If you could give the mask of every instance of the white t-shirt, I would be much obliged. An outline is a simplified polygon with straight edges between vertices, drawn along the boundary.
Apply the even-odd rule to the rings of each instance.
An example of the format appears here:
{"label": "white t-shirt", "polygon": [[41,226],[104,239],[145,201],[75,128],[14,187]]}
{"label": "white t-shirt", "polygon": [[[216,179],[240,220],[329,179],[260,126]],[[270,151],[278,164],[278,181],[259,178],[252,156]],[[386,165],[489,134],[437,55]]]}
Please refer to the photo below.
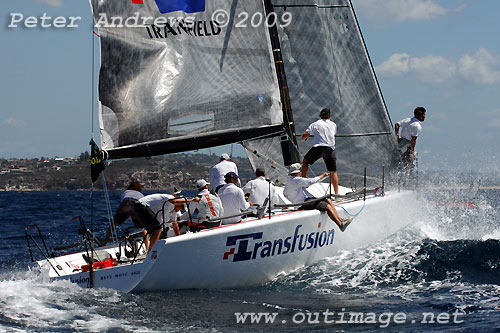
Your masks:
{"label": "white t-shirt", "polygon": [[[223,206],[224,214],[223,216],[229,216],[237,214],[244,210],[246,210],[250,207],[249,203],[245,201],[243,190],[232,183],[230,183],[225,185],[219,190],[218,194]],[[222,224],[232,224],[241,221],[241,216],[236,217],[222,220]]]}
{"label": "white t-shirt", "polygon": [[284,194],[286,198],[295,204],[303,203],[308,197],[305,192],[304,189],[317,182],[320,181],[320,177],[308,178],[297,176],[290,176],[284,190]]}
{"label": "white t-shirt", "polygon": [[271,205],[278,203],[278,197],[275,188],[272,183],[269,189],[269,182],[262,176],[248,182],[242,189],[244,193],[250,193],[248,201],[253,203],[262,206],[265,200],[265,199],[269,197],[269,192],[271,192]]}
{"label": "white t-shirt", "polygon": [[403,138],[409,140],[410,142],[413,136],[418,137],[422,130],[422,126],[420,121],[414,117],[412,118],[406,118],[398,122],[398,123],[400,127],[400,138]]}
{"label": "white t-shirt", "polygon": [[126,198],[132,198],[138,200],[145,196],[140,192],[133,190],[125,190],[123,193],[122,191],[120,203]]}
{"label": "white t-shirt", "polygon": [[326,146],[335,149],[335,137],[337,129],[336,123],[328,119],[320,119],[315,122],[309,125],[306,132],[314,136],[313,141],[313,147],[322,146]]}
{"label": "white t-shirt", "polygon": [[[206,221],[209,218],[211,218],[223,216],[224,210],[220,198],[210,193],[209,189],[205,189],[198,193],[198,196],[201,196],[203,198],[198,202],[194,202],[190,203],[189,208],[192,218],[195,214],[195,210],[199,210],[195,218],[193,218],[195,221],[200,222]],[[185,217],[186,213],[181,216]]]}
{"label": "white t-shirt", "polygon": [[[157,219],[159,222],[163,222],[163,215],[166,221],[175,221],[176,219],[175,205],[167,201],[170,199],[174,199],[174,196],[167,194],[162,194],[158,193],[156,194],[152,194],[145,196],[138,201],[148,207],[157,215]],[[164,208],[164,213],[157,213]]]}
{"label": "white t-shirt", "polygon": [[224,160],[212,167],[209,173],[209,183],[211,184],[211,188],[215,191],[216,188],[220,185],[224,185],[225,181],[224,177],[227,173],[232,171],[238,175],[238,169],[235,163],[227,160]]}

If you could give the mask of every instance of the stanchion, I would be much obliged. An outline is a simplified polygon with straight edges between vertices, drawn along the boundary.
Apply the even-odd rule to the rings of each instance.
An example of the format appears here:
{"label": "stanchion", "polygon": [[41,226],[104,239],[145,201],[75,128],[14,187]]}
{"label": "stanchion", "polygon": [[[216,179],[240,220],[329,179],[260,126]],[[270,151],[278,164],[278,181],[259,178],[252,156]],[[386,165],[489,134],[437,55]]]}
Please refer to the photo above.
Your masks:
{"label": "stanchion", "polygon": [[364,200],[366,200],[366,195],[367,179],[366,170],[367,170],[365,166],[364,171]]}

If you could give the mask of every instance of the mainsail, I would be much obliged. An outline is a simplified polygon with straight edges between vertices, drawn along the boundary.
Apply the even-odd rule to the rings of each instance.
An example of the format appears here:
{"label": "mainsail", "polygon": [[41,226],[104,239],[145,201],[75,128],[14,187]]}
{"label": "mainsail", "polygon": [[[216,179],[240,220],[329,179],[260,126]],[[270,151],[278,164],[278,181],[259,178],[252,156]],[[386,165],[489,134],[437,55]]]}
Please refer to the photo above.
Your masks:
{"label": "mainsail", "polygon": [[[181,11],[163,14],[159,12],[154,0],[144,0],[142,5],[125,0],[90,0],[101,40],[101,66],[99,80],[101,146],[111,158],[150,156],[198,149],[236,142],[252,138],[278,135],[282,133],[283,121],[278,83],[270,44],[269,31],[265,24],[248,28],[238,27],[234,13],[264,13],[263,1],[242,1],[206,0],[204,11],[188,14]],[[221,10],[229,14],[224,22],[216,13]]]}
{"label": "mainsail", "polygon": [[[332,112],[332,120],[336,122],[338,127],[336,147],[338,172],[343,183],[354,182],[361,184],[358,177],[363,175],[365,167],[369,175],[381,174],[381,167],[391,165],[396,143],[392,130],[392,125],[350,1],[346,0],[276,0],[271,2],[278,18],[287,12],[292,18],[290,25],[277,25],[281,55],[283,59],[296,132],[298,136],[305,131],[308,125],[319,118],[319,111],[328,106]],[[276,158],[279,165],[285,162],[277,157],[282,153],[279,139],[275,139],[251,141],[244,143],[250,158],[255,167],[264,167],[273,174],[272,179],[286,179],[285,174],[278,175],[278,168],[269,168],[269,160],[259,158],[256,154]],[[298,147],[302,157],[308,150],[312,140],[302,141],[298,138]],[[316,165],[324,170],[324,166],[320,160]]]}
{"label": "mainsail", "polygon": [[[192,150],[242,141],[254,168],[264,167],[270,179],[286,181],[286,165],[301,159],[310,147],[310,141],[295,140],[295,133],[299,135],[318,117],[321,108],[328,107],[332,110],[332,119],[338,126],[336,147],[339,173],[343,182],[358,182],[366,167],[369,175],[379,174],[382,167],[391,165],[396,145],[391,122],[370,61],[350,0],[205,0],[205,11],[188,14],[180,11],[161,15],[154,0],[144,0],[142,5],[132,1],[90,0],[101,39],[101,68],[99,80],[101,145],[110,158],[149,156]],[[292,18],[285,24],[267,25],[265,20],[255,25],[250,19],[242,24],[241,12],[251,18],[256,14],[274,14],[278,21],[286,16]],[[219,12],[228,14],[221,22]],[[324,168],[320,162],[315,167]]]}

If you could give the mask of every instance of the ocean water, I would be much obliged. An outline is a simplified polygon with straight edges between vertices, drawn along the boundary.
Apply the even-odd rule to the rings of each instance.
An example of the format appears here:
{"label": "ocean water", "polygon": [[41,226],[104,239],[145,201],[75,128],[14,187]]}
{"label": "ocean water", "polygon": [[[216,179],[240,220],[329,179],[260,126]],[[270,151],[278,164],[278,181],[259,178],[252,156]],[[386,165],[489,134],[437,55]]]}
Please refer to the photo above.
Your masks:
{"label": "ocean water", "polygon": [[[265,285],[248,289],[190,290],[140,294],[128,294],[106,289],[83,289],[66,282],[52,282],[26,268],[30,261],[24,231],[26,224],[38,223],[50,248],[79,241],[77,233],[78,223],[71,218],[81,214],[89,227],[105,232],[106,210],[102,191],[94,193],[96,219],[92,222],[89,215],[90,192],[81,191],[53,192],[0,192],[0,331],[13,332],[136,332],[245,332],[290,331],[346,332],[361,331],[407,332],[491,332],[500,330],[500,190],[427,190],[416,194],[416,206],[399,218],[408,226],[374,244],[343,252],[285,276],[280,276]],[[111,207],[117,207],[119,192],[111,192]]]}

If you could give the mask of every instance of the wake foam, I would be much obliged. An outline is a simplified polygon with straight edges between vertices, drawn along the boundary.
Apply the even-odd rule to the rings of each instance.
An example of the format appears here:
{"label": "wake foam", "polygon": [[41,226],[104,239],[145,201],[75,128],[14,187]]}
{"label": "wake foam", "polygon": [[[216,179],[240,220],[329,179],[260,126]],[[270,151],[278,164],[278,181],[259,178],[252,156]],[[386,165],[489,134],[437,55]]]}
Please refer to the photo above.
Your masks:
{"label": "wake foam", "polygon": [[101,289],[83,289],[67,281],[58,281],[50,282],[34,272],[10,272],[0,275],[0,293],[2,316],[0,323],[0,330],[16,330],[23,331],[27,330],[42,331],[75,330],[93,331],[93,332],[113,330],[148,331],[147,327],[132,325],[125,320],[108,317],[102,310],[120,304],[120,295],[113,290]]}

